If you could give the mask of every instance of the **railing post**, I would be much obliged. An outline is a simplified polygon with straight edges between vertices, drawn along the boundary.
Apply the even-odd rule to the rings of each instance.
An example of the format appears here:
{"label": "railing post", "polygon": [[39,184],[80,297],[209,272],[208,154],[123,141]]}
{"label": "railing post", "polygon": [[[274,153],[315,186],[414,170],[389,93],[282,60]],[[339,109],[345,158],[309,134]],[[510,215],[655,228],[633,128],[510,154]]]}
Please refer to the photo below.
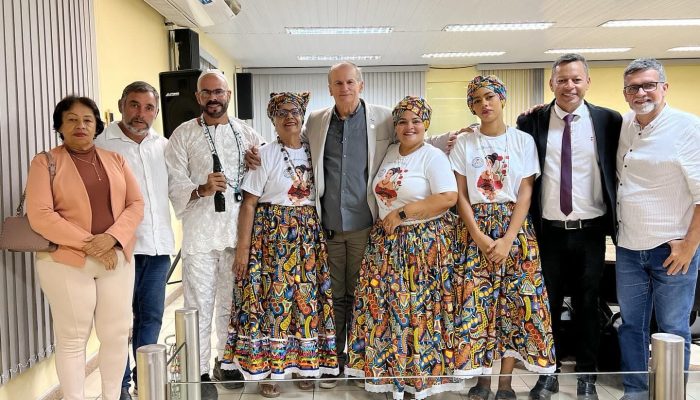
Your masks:
{"label": "railing post", "polygon": [[[201,382],[199,358],[199,339],[198,310],[195,308],[183,308],[175,311],[175,324],[176,348],[182,348],[179,354],[180,358],[180,369],[183,382],[192,383]],[[187,384],[180,391],[183,400],[201,400],[201,389],[199,384]]]}
{"label": "railing post", "polygon": [[161,344],[152,344],[143,346],[138,348],[136,354],[137,375],[139,386],[139,391],[138,396],[140,400],[168,400],[167,391],[167,369],[166,346]]}
{"label": "railing post", "polygon": [[685,343],[683,338],[676,335],[665,333],[657,333],[652,335],[652,352],[650,386],[650,394],[652,399],[657,400],[681,400],[685,399],[684,367],[684,347]]}

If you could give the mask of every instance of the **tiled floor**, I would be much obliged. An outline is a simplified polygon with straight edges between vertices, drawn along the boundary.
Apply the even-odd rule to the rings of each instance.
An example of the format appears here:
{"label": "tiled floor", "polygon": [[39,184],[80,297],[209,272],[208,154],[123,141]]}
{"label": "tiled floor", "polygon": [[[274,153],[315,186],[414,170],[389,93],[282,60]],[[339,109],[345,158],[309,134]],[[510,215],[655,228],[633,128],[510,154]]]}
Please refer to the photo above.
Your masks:
{"label": "tiled floor", "polygon": [[[301,391],[291,382],[280,382],[281,393],[280,400],[293,399],[324,400],[392,400],[392,394],[380,394],[367,392],[351,381],[340,381],[335,389],[322,389],[317,387],[312,391]],[[597,389],[600,400],[618,400],[622,395],[621,375],[610,375],[600,374],[598,378]],[[699,370],[690,374],[687,390],[687,399],[694,400],[700,400],[700,346],[693,345],[693,351],[691,359],[691,369]],[[244,388],[235,390],[227,390],[217,384],[220,400],[260,400],[265,398],[257,393],[258,389],[257,384],[249,383]],[[527,399],[529,391],[537,380],[537,376],[517,367],[511,383],[519,399]],[[174,315],[176,309],[182,308],[183,304],[181,296],[166,308],[159,344],[164,342],[165,337],[174,334]],[[551,398],[555,400],[576,399],[576,376],[572,374],[565,374],[560,377],[560,392]],[[429,397],[430,400],[467,400],[467,390],[477,382],[473,379],[465,381],[465,389],[459,392],[443,393]],[[100,384],[99,371],[95,371],[88,377],[86,385],[86,395],[88,399],[100,399]],[[564,363],[563,372],[573,372],[573,363]],[[498,378],[494,377],[492,387],[495,393]],[[184,391],[184,384],[180,387]],[[498,370],[497,365],[494,371]]]}

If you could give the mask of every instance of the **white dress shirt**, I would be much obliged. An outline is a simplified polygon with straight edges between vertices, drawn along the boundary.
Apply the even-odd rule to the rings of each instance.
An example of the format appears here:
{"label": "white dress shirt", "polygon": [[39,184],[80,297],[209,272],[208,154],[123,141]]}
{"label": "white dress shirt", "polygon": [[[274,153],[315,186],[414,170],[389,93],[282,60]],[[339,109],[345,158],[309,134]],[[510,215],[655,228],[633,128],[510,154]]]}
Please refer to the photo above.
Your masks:
{"label": "white dress shirt", "polygon": [[603,194],[600,169],[597,155],[595,134],[589,110],[584,102],[573,112],[574,116],[571,125],[572,200],[573,210],[567,217],[560,209],[561,151],[562,141],[565,124],[563,119],[568,113],[555,104],[550,118],[545,159],[542,175],[542,218],[549,220],[583,220],[596,218],[605,215],[606,209]]}
{"label": "white dress shirt", "polygon": [[[212,152],[203,127],[198,124],[198,119],[193,119],[182,124],[172,133],[165,153],[168,170],[169,194],[176,216],[183,221],[182,254],[207,253],[214,250],[222,251],[228,248],[235,248],[237,239],[237,220],[240,204],[234,199],[235,193],[233,186],[224,191],[226,212],[215,212],[214,195],[190,200],[192,192],[201,184],[206,183],[208,176],[213,170]],[[241,183],[244,171],[240,166],[246,150],[254,145],[259,146],[263,140],[252,128],[235,118],[229,117],[230,123],[207,127],[211,135],[225,174],[230,184],[234,186]],[[236,139],[231,129],[231,124],[239,136],[240,144]]]}
{"label": "white dress shirt", "polygon": [[168,141],[151,129],[140,144],[127,137],[122,131],[117,122],[112,122],[107,126],[102,134],[95,139],[95,146],[121,154],[126,160],[139,184],[144,201],[144,217],[136,232],[136,242],[134,254],[149,255],[170,255],[175,253],[174,237],[170,217],[170,211],[168,197],[167,172],[164,154]]}
{"label": "white dress shirt", "polygon": [[666,105],[659,115],[649,124],[643,128],[638,124],[633,111],[624,114],[617,156],[618,202],[617,206],[619,227],[618,245],[631,250],[645,250],[654,248],[671,240],[684,238],[690,225],[696,204],[700,204],[700,119],[693,115],[673,109]]}

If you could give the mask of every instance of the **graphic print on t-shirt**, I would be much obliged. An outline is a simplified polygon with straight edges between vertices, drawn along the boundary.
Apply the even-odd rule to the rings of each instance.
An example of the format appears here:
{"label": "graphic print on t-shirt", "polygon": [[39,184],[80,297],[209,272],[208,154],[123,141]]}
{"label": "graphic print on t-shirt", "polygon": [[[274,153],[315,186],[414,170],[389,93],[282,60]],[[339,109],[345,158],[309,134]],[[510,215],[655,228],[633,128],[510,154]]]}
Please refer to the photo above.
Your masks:
{"label": "graphic print on t-shirt", "polygon": [[409,171],[398,166],[387,169],[383,174],[383,177],[376,185],[374,190],[377,196],[387,207],[391,207],[392,203],[397,197],[397,192],[403,180],[404,173]]}
{"label": "graphic print on t-shirt", "polygon": [[494,199],[498,193],[503,187],[503,183],[507,174],[509,155],[500,155],[496,152],[485,155],[485,165],[476,182],[477,190],[486,198],[490,200]]}
{"label": "graphic print on t-shirt", "polygon": [[285,176],[293,181],[287,193],[289,200],[297,207],[310,197],[313,184],[313,179],[311,167],[303,164],[294,166],[291,176],[289,170],[285,171]]}

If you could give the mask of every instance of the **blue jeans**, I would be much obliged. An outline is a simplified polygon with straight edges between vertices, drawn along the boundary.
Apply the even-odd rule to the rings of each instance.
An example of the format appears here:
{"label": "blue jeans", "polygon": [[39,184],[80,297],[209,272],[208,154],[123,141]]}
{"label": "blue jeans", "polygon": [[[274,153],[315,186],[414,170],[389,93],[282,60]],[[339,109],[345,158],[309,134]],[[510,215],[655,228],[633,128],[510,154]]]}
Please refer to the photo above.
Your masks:
{"label": "blue jeans", "polygon": [[645,373],[623,375],[624,393],[633,396],[648,393],[648,368],[650,333],[650,320],[653,305],[655,310],[656,320],[660,331],[677,335],[685,338],[685,371],[689,367],[691,333],[690,335],[689,318],[693,303],[700,259],[700,250],[692,258],[687,274],[668,275],[662,264],[670,254],[670,245],[664,244],[652,249],[638,251],[617,247],[616,254],[616,275],[617,295],[623,321],[618,331],[621,354],[622,371],[640,371]]}
{"label": "blue jeans", "polygon": [[[145,255],[135,255],[135,279],[132,305],[133,317],[132,347],[134,358],[136,358],[136,350],[141,346],[157,343],[162,323],[164,308],[166,279],[170,264],[170,256],[166,255],[149,256]],[[132,374],[128,358],[122,383],[122,387],[129,387]],[[136,367],[133,371],[133,379],[136,384]]]}

